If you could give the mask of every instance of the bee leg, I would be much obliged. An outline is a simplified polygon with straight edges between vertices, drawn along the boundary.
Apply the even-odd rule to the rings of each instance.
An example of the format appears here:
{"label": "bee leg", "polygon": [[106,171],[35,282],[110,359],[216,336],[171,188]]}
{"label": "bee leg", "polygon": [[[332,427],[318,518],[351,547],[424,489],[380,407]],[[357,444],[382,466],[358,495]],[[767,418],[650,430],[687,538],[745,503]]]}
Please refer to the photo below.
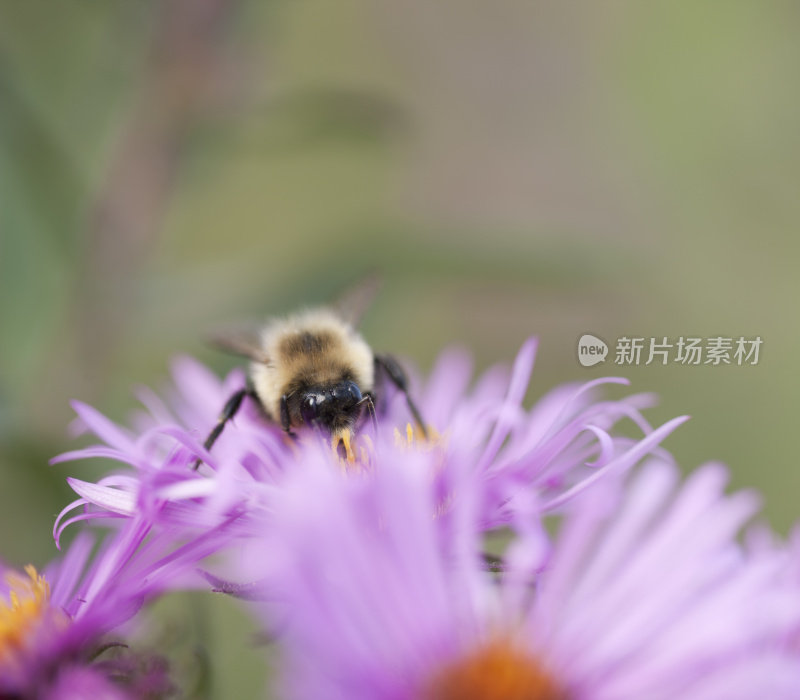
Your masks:
{"label": "bee leg", "polygon": [[284,394],[280,400],[280,422],[282,430],[291,438],[296,438],[296,434],[291,429],[289,408],[288,405],[288,395]]}
{"label": "bee leg", "polygon": [[[252,388],[248,386],[235,392],[227,401],[215,426],[204,442],[204,448],[209,451],[222,432],[225,426],[238,412],[245,396],[249,396],[257,398]],[[192,469],[197,470],[202,460],[198,458],[193,464]]]}
{"label": "bee leg", "polygon": [[391,355],[375,355],[375,361],[376,369],[382,370],[388,378],[404,395],[409,409],[415,421],[419,426],[423,436],[427,439],[427,431],[421,415],[409,393],[408,380],[405,372],[396,360]]}

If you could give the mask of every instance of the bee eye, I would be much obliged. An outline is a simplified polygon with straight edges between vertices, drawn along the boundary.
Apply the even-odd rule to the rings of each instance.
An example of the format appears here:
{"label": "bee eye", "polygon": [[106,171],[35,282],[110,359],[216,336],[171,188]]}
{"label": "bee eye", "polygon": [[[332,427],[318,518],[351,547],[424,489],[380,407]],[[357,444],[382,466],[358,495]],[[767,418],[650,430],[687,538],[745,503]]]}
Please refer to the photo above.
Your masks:
{"label": "bee eye", "polygon": [[343,407],[349,407],[354,405],[363,398],[360,390],[356,384],[352,381],[345,381],[333,389],[333,398]]}
{"label": "bee eye", "polygon": [[306,424],[313,424],[318,417],[318,407],[317,396],[310,394],[303,399],[301,410],[301,414],[303,419]]}

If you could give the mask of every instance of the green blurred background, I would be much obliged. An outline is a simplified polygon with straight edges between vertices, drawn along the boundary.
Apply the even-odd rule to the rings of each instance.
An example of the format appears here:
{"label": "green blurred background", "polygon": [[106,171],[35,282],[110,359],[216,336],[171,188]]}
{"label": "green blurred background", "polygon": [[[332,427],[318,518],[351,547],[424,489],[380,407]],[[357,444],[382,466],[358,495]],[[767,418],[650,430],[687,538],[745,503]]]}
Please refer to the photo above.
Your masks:
{"label": "green blurred background", "polygon": [[[800,82],[800,4],[743,0],[581,3],[323,0],[166,0],[162,2],[0,0],[0,553],[10,563],[44,562],[55,553],[49,532],[54,516],[70,498],[65,476],[96,477],[108,464],[47,465],[49,458],[77,444],[67,436],[71,398],[80,398],[122,422],[134,407],[133,385],[163,386],[174,354],[189,352],[225,372],[233,363],[204,347],[203,334],[229,320],[264,316],[325,299],[372,268],[382,271],[386,283],[363,328],[375,348],[392,350],[426,371],[442,347],[457,342],[472,348],[479,368],[512,358],[522,339],[535,332],[542,340],[530,399],[561,382],[621,373],[633,379],[633,389],[659,392],[662,404],[649,414],[656,423],[685,412],[694,419],[666,442],[687,470],[711,458],[729,463],[734,487],[755,486],[765,494],[767,518],[784,532],[797,516],[798,324],[800,241]],[[576,360],[576,339],[588,331],[612,342],[620,336],[762,336],[758,366],[581,367]],[[210,697],[259,696],[263,673],[260,652],[248,650],[248,623],[227,601],[189,596],[166,603],[165,620],[191,610],[192,631],[212,658]]]}

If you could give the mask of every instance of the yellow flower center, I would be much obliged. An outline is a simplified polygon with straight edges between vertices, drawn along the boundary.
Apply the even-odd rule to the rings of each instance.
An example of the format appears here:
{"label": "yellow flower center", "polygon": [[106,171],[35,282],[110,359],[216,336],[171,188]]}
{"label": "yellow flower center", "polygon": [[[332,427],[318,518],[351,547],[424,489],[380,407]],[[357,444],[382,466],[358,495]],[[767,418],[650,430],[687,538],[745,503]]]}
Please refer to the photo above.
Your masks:
{"label": "yellow flower center", "polygon": [[510,640],[498,639],[473,653],[440,670],[425,687],[420,700],[567,700],[568,695],[533,657],[513,644]]}
{"label": "yellow flower center", "polygon": [[345,461],[351,465],[355,463],[356,457],[353,448],[353,433],[348,427],[333,435],[331,439],[331,448],[339,457],[341,461]]}
{"label": "yellow flower center", "polygon": [[[351,472],[369,468],[371,464],[374,445],[369,435],[363,432],[356,435],[351,429],[347,428],[334,433],[331,437],[330,448],[337,457],[341,468],[345,471]],[[399,450],[409,450],[413,449],[430,451],[442,445],[446,440],[430,425],[426,427],[427,437],[423,433],[419,426],[413,427],[409,422],[406,426],[405,438],[396,427],[394,431],[395,445]]]}
{"label": "yellow flower center", "polygon": [[398,428],[394,428],[394,438],[395,446],[401,449],[409,449],[413,448],[425,450],[432,450],[444,443],[445,439],[433,426],[429,425],[426,428],[427,438],[423,433],[419,425],[413,426],[409,423],[406,424],[405,436],[403,436]]}
{"label": "yellow flower center", "polygon": [[24,646],[25,641],[36,628],[49,608],[50,588],[44,576],[38,574],[34,566],[29,565],[24,568],[27,577],[13,571],[6,575],[6,581],[10,588],[8,601],[0,599],[0,663],[4,662],[13,654]]}

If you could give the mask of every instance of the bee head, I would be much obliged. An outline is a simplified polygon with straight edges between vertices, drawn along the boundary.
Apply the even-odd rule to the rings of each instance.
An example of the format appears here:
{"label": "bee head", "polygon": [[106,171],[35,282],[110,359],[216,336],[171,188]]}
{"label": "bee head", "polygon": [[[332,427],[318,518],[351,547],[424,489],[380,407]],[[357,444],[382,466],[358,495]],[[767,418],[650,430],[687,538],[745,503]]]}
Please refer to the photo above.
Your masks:
{"label": "bee head", "polygon": [[360,414],[363,396],[357,384],[349,379],[330,386],[320,386],[312,387],[300,393],[300,413],[304,423],[310,426],[323,428],[331,433],[354,424]]}

